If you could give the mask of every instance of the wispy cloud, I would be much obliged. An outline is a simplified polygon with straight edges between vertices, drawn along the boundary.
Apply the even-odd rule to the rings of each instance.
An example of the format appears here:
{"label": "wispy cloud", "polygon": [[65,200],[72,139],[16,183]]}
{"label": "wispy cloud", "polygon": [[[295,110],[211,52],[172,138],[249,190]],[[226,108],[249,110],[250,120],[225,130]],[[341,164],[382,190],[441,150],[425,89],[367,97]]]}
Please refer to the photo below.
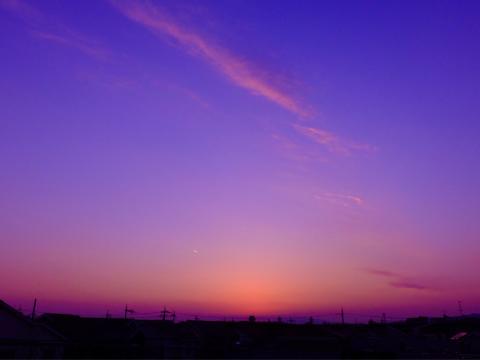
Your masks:
{"label": "wispy cloud", "polygon": [[388,284],[391,286],[397,288],[404,289],[423,290],[428,290],[429,288],[423,285],[411,282],[405,281],[393,281]]}
{"label": "wispy cloud", "polygon": [[0,3],[0,7],[18,16],[20,16],[29,21],[37,20],[43,17],[39,11],[23,0],[2,0]]}
{"label": "wispy cloud", "polygon": [[386,270],[378,269],[366,268],[365,271],[371,274],[376,275],[388,277],[394,277],[392,278],[400,277],[400,275],[396,273]]}
{"label": "wispy cloud", "polygon": [[162,39],[166,36],[173,40],[190,54],[200,57],[211,65],[236,85],[245,89],[256,95],[261,96],[295,114],[302,117],[308,117],[310,113],[297,99],[283,89],[291,84],[279,84],[273,79],[278,79],[275,74],[261,68],[244,58],[237,56],[211,39],[192,29],[188,28],[173,18],[164,10],[148,1],[114,1],[110,2],[126,17],[150,30]]}
{"label": "wispy cloud", "polygon": [[322,193],[313,195],[315,198],[322,201],[327,201],[334,204],[340,205],[346,207],[354,207],[352,206],[359,207],[364,205],[364,201],[361,197],[353,195],[327,192]]}
{"label": "wispy cloud", "polygon": [[76,49],[89,56],[97,60],[106,61],[110,56],[110,51],[99,43],[82,35],[74,31],[65,25],[53,20],[34,7],[24,0],[1,0],[0,7],[8,11],[24,21],[27,25],[31,34],[36,38],[54,43],[60,45]]}
{"label": "wispy cloud", "polygon": [[46,40],[57,44],[77,49],[85,54],[98,60],[105,61],[110,58],[110,51],[98,44],[68,29],[61,33],[63,34],[41,31],[36,30],[32,31],[32,35],[40,39]]}
{"label": "wispy cloud", "polygon": [[88,69],[82,69],[75,71],[75,75],[77,79],[82,82],[90,84],[99,85],[105,88],[116,90],[126,90],[131,91],[136,89],[140,86],[145,84],[139,82],[136,78],[132,77],[128,77],[123,74],[119,74],[114,72],[96,71],[93,69],[86,68]]}
{"label": "wispy cloud", "polygon": [[[157,5],[153,5],[149,0],[130,1],[126,0],[110,0],[111,4],[125,17],[149,30],[163,41],[172,41],[189,54],[203,59],[236,85],[247,90],[254,95],[260,96],[276,104],[301,118],[311,118],[312,114],[311,107],[300,102],[297,97],[287,90],[292,88],[296,81],[283,77],[279,77],[277,73],[261,67],[244,57],[237,55],[229,49],[219,45],[216,41],[182,22]],[[326,130],[293,123],[294,130],[299,134],[326,148],[328,152],[338,155],[347,156],[355,152],[371,152],[376,150],[374,146],[348,141]],[[302,160],[313,158],[303,150],[290,147],[288,151],[289,156]]]}
{"label": "wispy cloud", "polygon": [[431,287],[421,284],[416,281],[414,281],[410,278],[401,274],[387,270],[370,268],[362,269],[370,274],[383,277],[389,279],[388,284],[389,286],[400,289],[419,290],[421,291],[426,290],[433,290]]}
{"label": "wispy cloud", "polygon": [[205,109],[209,109],[210,108],[210,104],[198,94],[192,90],[185,88],[181,87],[183,88],[180,88],[180,91],[192,100],[198,104]]}
{"label": "wispy cloud", "polygon": [[[260,96],[302,118],[309,118],[312,114],[311,107],[301,103],[291,92],[286,90],[294,87],[297,82],[287,77],[279,77],[277,72],[266,69],[220,45],[212,39],[189,27],[179,20],[172,17],[163,9],[147,0],[132,1],[118,0],[110,0],[111,4],[122,14],[132,21],[141,25],[151,31],[161,39],[173,41],[188,53],[203,59],[236,85],[245,89],[255,95]],[[24,20],[33,36],[39,39],[77,50],[90,57],[100,61],[105,61],[111,59],[111,51],[96,41],[88,38],[71,29],[67,26],[54,21],[24,0],[1,0],[0,6]],[[372,152],[376,150],[374,146],[349,141],[327,130],[294,122],[292,126],[295,132],[305,138],[309,139],[313,144],[321,146],[333,155],[348,156],[356,152]],[[289,158],[301,161],[319,160],[326,161],[326,157],[319,155],[317,150],[292,139],[287,139],[296,147],[283,147]],[[189,92],[185,94],[205,107],[210,106],[194,93]],[[285,140],[281,140],[282,146],[285,145]]]}
{"label": "wispy cloud", "polygon": [[343,139],[332,133],[323,129],[293,123],[292,126],[296,131],[316,143],[326,148],[329,152],[344,156],[348,156],[357,151],[372,152],[376,150],[376,147],[366,144],[360,144]]}
{"label": "wispy cloud", "polygon": [[[328,159],[317,152],[308,149],[284,135],[279,132],[274,132],[276,133],[271,134],[271,138],[275,141],[276,145],[283,155],[285,157],[295,162],[295,163],[307,166],[310,163],[315,162],[326,162]],[[307,171],[307,167],[303,168]]]}

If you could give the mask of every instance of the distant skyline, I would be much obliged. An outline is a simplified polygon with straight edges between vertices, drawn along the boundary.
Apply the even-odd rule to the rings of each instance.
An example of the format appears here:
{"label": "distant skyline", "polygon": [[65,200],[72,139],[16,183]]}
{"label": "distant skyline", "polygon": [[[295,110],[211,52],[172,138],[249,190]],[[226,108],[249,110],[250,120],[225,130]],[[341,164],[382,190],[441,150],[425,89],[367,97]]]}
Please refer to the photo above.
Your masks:
{"label": "distant skyline", "polygon": [[25,310],[38,297],[41,311],[61,311],[88,314],[121,313],[126,302],[141,312],[160,311],[164,304],[182,313],[242,315],[333,314],[343,307],[354,314],[386,314],[390,316],[458,314],[458,301],[462,300],[465,313],[480,313],[480,140],[480,2],[476,1],[164,1],[58,1],[0,0],[0,298]]}

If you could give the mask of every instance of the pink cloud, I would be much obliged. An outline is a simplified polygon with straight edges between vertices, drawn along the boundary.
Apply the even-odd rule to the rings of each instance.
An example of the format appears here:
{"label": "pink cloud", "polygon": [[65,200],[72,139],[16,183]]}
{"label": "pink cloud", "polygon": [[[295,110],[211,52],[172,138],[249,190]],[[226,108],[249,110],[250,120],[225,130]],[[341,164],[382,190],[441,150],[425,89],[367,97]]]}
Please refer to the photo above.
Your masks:
{"label": "pink cloud", "polygon": [[291,112],[302,117],[310,116],[310,112],[306,109],[293,97],[289,94],[279,85],[274,82],[274,74],[259,68],[246,59],[237,56],[194,30],[188,29],[177,21],[168,16],[166,12],[147,1],[112,1],[113,6],[129,19],[144,26],[158,36],[167,36],[176,42],[187,52],[201,58],[210,64],[231,81],[238,86],[248,90],[254,95],[261,96]]}
{"label": "pink cloud", "polygon": [[[263,97],[296,115],[305,118],[312,116],[310,108],[306,108],[293,96],[283,89],[292,88],[293,80],[278,77],[275,73],[259,67],[247,59],[237,56],[227,49],[218,45],[215,41],[188,27],[179,21],[173,18],[163,9],[153,5],[149,0],[137,1],[111,0],[112,5],[122,14],[129,19],[145,27],[163,40],[172,40],[181,48],[187,52],[204,60],[225,76],[236,85],[245,89],[255,95]],[[293,127],[297,132],[323,146],[330,152],[339,155],[347,156],[358,151],[371,152],[377,150],[372,145],[360,144],[343,139],[326,130],[301,125],[294,123]],[[288,146],[283,146],[290,157],[303,161],[313,158],[303,147]],[[285,145],[285,140],[280,138],[279,142]]]}
{"label": "pink cloud", "polygon": [[372,152],[376,150],[376,147],[366,144],[360,144],[343,139],[332,133],[326,130],[308,126],[300,125],[293,122],[292,126],[298,133],[308,138],[314,142],[325,147],[329,152],[344,156],[348,156],[357,151]]}
{"label": "pink cloud", "polygon": [[315,198],[319,200],[331,202],[332,203],[341,205],[345,207],[359,206],[363,206],[364,200],[358,196],[353,195],[334,193],[327,192],[315,195]]}
{"label": "pink cloud", "polygon": [[[285,157],[291,160],[301,164],[305,164],[313,162],[326,162],[329,160],[324,156],[318,153],[318,151],[313,151],[307,148],[287,137],[278,133],[272,133],[271,136],[284,156]],[[304,169],[305,170],[309,169],[306,166]]]}

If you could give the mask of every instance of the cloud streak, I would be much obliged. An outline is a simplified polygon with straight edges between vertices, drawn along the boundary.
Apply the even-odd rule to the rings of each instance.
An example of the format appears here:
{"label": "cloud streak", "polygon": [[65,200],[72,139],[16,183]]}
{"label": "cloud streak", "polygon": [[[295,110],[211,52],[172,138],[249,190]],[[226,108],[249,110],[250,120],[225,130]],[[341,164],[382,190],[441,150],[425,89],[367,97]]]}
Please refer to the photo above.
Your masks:
{"label": "cloud streak", "polygon": [[358,196],[343,194],[326,192],[324,193],[315,195],[315,198],[322,201],[327,201],[331,203],[340,205],[346,207],[360,207],[364,205],[364,200]]}
{"label": "cloud streak", "polygon": [[400,277],[400,275],[396,273],[387,270],[375,269],[368,268],[363,270],[371,274],[380,276],[389,277],[393,278]]}
{"label": "cloud streak", "polygon": [[372,152],[376,151],[376,147],[366,144],[360,144],[343,139],[332,133],[323,129],[301,125],[294,123],[292,125],[296,132],[308,138],[315,143],[323,146],[331,153],[344,156],[349,156],[358,151],[367,152]]}
{"label": "cloud streak", "polygon": [[68,47],[74,48],[78,50],[91,57],[101,61],[107,61],[110,57],[110,53],[107,49],[84,37],[69,30],[61,34],[42,31],[32,31],[32,35],[37,38],[55,43],[61,45]]}
{"label": "cloud streak", "polygon": [[2,0],[0,3],[0,7],[8,11],[24,18],[25,19],[30,21],[37,20],[43,17],[41,13],[36,9],[24,1],[22,0]]}
{"label": "cloud streak", "polygon": [[112,5],[122,14],[129,19],[143,26],[151,31],[156,35],[162,37],[167,36],[170,40],[174,40],[182,48],[189,53],[199,57],[211,65],[236,85],[247,90],[254,95],[260,96],[301,117],[307,117],[311,114],[292,96],[283,90],[282,86],[274,82],[274,74],[259,68],[249,61],[233,54],[210,39],[193,30],[187,28],[173,19],[162,9],[146,1],[111,1]]}
{"label": "cloud streak", "polygon": [[31,35],[38,39],[48,41],[59,45],[76,49],[89,56],[101,61],[106,61],[110,56],[110,51],[96,42],[77,33],[66,26],[53,21],[49,19],[41,12],[23,0],[1,0],[0,6],[21,19],[26,23],[30,30]]}
{"label": "cloud streak", "polygon": [[422,290],[428,290],[429,288],[423,285],[406,281],[393,281],[388,284],[391,286],[397,288],[403,289]]}
{"label": "cloud streak", "polygon": [[[109,0],[114,8],[127,18],[149,30],[162,41],[172,41],[188,54],[202,59],[237,86],[247,90],[254,95],[262,97],[301,118],[309,118],[313,115],[310,107],[303,104],[285,89],[292,88],[294,81],[284,78],[280,79],[276,73],[260,67],[247,59],[235,54],[208,37],[186,25],[174,18],[164,9],[147,0],[132,1],[122,0]],[[293,128],[297,133],[309,139],[314,143],[323,147],[330,153],[342,156],[348,156],[356,152],[372,152],[377,149],[370,145],[357,143],[344,139],[326,130],[292,123]],[[299,147],[297,149],[289,148],[289,153],[296,152],[295,157],[302,161],[312,158]]]}
{"label": "cloud streak", "polygon": [[418,283],[415,281],[413,281],[407,277],[398,273],[392,272],[388,270],[380,269],[367,268],[363,270],[370,274],[377,276],[383,277],[389,279],[388,285],[394,288],[400,289],[415,290],[423,291],[428,290],[432,290],[432,288]]}

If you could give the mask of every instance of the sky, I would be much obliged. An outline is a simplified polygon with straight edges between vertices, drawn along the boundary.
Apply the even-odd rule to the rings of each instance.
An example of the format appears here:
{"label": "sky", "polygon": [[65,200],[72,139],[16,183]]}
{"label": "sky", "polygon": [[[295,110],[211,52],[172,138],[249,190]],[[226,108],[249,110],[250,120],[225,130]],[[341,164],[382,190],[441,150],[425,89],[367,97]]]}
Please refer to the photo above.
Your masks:
{"label": "sky", "polygon": [[28,310],[34,298],[39,298],[39,310],[88,314],[121,313],[126,303],[138,311],[158,311],[165,306],[187,314],[336,314],[342,306],[347,314],[387,314],[393,316],[458,314],[458,300],[466,313],[480,312],[480,143],[478,139],[480,128],[480,1],[242,1],[112,1],[0,0],[0,299]]}

